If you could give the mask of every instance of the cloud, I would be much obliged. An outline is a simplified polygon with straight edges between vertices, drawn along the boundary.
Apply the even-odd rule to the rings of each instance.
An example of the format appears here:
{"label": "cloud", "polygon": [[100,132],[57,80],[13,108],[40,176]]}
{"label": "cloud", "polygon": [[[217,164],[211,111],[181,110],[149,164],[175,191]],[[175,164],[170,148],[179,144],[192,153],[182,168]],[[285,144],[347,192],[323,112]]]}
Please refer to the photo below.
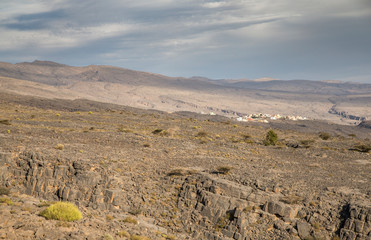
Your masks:
{"label": "cloud", "polygon": [[[36,57],[51,60],[56,60],[69,64],[87,65],[92,63],[99,64],[110,64],[142,70],[183,76],[202,75],[218,78],[241,77],[257,78],[270,75],[279,78],[291,77],[320,78],[351,77],[355,68],[344,71],[345,66],[356,66],[364,62],[369,63],[367,56],[371,55],[368,45],[371,39],[368,23],[371,22],[370,0],[331,0],[327,1],[313,0],[294,1],[290,0],[226,0],[222,1],[202,0],[145,0],[141,1],[129,0],[86,1],[64,0],[45,1],[37,0],[23,0],[17,1],[3,0],[0,10],[0,54],[4,61],[15,61],[19,58],[32,60]],[[371,73],[365,71],[364,76]]]}

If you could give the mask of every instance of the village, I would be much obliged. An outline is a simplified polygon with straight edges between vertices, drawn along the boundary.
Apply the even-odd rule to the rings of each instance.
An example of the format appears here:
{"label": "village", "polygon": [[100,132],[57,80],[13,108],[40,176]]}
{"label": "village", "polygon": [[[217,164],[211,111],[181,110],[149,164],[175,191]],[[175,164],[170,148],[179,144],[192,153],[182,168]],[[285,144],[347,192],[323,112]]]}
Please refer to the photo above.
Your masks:
{"label": "village", "polygon": [[250,114],[245,116],[239,117],[236,118],[237,121],[246,122],[258,122],[269,123],[269,120],[275,121],[276,120],[290,120],[294,121],[303,120],[307,120],[307,118],[306,117],[298,116],[285,116],[278,114],[270,115],[272,114],[266,114],[261,113],[257,114]]}

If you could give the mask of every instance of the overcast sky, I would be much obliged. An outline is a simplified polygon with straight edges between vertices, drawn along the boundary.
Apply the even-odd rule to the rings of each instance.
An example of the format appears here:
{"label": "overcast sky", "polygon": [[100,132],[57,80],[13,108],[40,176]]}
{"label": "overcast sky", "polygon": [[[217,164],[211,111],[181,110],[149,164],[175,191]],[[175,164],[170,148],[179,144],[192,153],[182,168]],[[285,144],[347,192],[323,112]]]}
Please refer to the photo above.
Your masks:
{"label": "overcast sky", "polygon": [[283,79],[337,80],[367,82],[371,83],[371,0],[227,0],[223,1],[209,0],[91,0],[87,1],[65,0],[0,0],[0,61],[16,63],[25,61],[42,60],[49,60],[75,66],[83,66],[92,64],[116,66],[174,76],[203,76],[215,79],[228,78],[246,78],[253,79],[267,77]]}

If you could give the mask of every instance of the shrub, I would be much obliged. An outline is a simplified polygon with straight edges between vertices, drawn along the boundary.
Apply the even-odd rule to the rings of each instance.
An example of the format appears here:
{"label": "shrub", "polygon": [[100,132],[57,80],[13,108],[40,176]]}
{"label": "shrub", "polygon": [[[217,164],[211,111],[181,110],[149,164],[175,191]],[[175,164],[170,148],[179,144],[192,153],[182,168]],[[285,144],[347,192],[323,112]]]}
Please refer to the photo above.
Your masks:
{"label": "shrub", "polygon": [[117,234],[118,236],[122,238],[123,237],[130,238],[130,234],[126,231],[122,230],[124,231],[119,231]]}
{"label": "shrub", "polygon": [[9,195],[10,193],[10,189],[5,187],[0,186],[0,195]]}
{"label": "shrub", "polygon": [[201,131],[197,133],[196,137],[206,137],[208,135],[207,132],[203,131]]}
{"label": "shrub", "polygon": [[82,219],[82,215],[78,208],[72,203],[66,202],[58,202],[56,203],[51,205],[39,214],[49,220],[51,219],[65,221],[74,221]]}
{"label": "shrub", "polygon": [[320,132],[319,137],[323,140],[327,140],[331,138],[331,135],[329,133],[325,132]]}
{"label": "shrub", "polygon": [[109,234],[105,234],[104,236],[104,240],[114,240],[114,238]]}
{"label": "shrub", "polygon": [[360,152],[364,152],[366,153],[370,151],[371,149],[371,145],[369,145],[357,144],[356,146],[355,144],[351,150]]}
{"label": "shrub", "polygon": [[128,133],[132,133],[133,131],[133,130],[125,128],[123,125],[120,125],[117,129],[118,132]]}
{"label": "shrub", "polygon": [[128,213],[132,215],[137,216],[141,214],[142,213],[142,209],[137,207],[133,207],[129,209]]}
{"label": "shrub", "polygon": [[106,219],[109,221],[113,220],[115,218],[111,215],[106,215]]}
{"label": "shrub", "polygon": [[228,174],[233,168],[229,166],[219,166],[217,169],[218,173],[224,174]]}
{"label": "shrub", "polygon": [[126,223],[138,224],[138,222],[135,218],[129,217],[127,217],[122,221]]}
{"label": "shrub", "polygon": [[13,203],[11,199],[4,197],[2,198],[0,198],[0,203],[4,203],[8,205],[13,205]]}
{"label": "shrub", "polygon": [[267,132],[265,140],[263,142],[265,146],[274,145],[276,145],[278,141],[278,137],[276,133],[275,133],[272,129]]}
{"label": "shrub", "polygon": [[10,120],[6,119],[4,120],[0,120],[0,124],[8,125],[12,125],[11,124]]}
{"label": "shrub", "polygon": [[59,150],[64,150],[64,145],[62,144],[58,144],[54,147]]}

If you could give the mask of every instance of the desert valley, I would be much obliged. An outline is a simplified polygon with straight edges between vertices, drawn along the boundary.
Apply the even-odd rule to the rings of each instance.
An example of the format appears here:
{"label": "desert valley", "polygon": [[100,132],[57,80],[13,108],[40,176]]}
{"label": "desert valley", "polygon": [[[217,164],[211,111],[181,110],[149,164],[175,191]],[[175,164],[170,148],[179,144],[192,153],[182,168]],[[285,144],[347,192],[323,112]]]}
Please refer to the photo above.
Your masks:
{"label": "desert valley", "polygon": [[[132,240],[159,239],[204,239],[213,240],[284,239],[371,240],[371,84],[299,80],[213,80],[201,77],[172,77],[109,66],[74,67],[47,61],[14,64],[0,62],[0,239],[128,239]],[[59,202],[72,202],[81,213],[81,217],[70,220],[62,216],[55,218],[44,213]],[[277,119],[275,115],[294,116],[301,120]]]}

